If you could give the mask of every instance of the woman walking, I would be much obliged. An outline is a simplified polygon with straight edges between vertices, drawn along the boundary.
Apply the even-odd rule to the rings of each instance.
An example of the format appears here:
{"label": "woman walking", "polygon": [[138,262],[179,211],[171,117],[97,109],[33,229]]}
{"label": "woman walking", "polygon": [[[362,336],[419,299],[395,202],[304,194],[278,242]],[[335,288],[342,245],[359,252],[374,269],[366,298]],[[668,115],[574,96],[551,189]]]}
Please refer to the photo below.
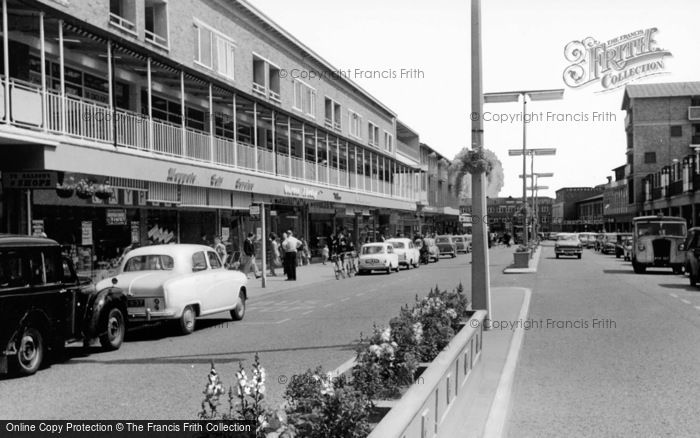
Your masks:
{"label": "woman walking", "polygon": [[270,271],[270,276],[277,276],[275,269],[278,267],[282,266],[280,254],[280,245],[278,241],[275,232],[269,234],[271,256]]}

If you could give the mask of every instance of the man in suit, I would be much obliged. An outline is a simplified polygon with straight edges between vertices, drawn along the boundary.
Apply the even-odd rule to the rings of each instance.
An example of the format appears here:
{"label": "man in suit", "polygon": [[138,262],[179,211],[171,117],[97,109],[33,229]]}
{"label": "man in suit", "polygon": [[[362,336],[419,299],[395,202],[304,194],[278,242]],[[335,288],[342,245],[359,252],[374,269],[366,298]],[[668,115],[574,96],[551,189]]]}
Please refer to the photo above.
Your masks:
{"label": "man in suit", "polygon": [[247,238],[244,242],[244,246],[243,250],[246,259],[244,264],[243,262],[241,271],[247,275],[252,270],[256,278],[260,278],[260,276],[257,265],[255,261],[255,246],[253,240],[254,235],[252,232],[248,234]]}

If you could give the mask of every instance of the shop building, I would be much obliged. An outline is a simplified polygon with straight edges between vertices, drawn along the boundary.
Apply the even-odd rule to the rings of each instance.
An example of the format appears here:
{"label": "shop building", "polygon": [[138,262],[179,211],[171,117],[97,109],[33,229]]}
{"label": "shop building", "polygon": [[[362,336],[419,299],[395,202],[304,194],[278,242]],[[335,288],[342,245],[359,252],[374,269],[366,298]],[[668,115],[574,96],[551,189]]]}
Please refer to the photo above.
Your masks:
{"label": "shop building", "polygon": [[91,251],[91,263],[108,263],[130,243],[208,242],[220,234],[236,249],[247,231],[261,232],[260,218],[251,214],[251,205],[264,205],[268,231],[294,230],[314,246],[317,241],[342,227],[371,238],[379,227],[399,217],[415,217],[422,174],[420,166],[397,152],[398,137],[414,148],[417,138],[408,138],[389,108],[341,74],[312,75],[308,72],[332,72],[337,70],[246,1],[198,0],[27,1],[3,0],[0,112],[1,231],[20,233],[43,232],[80,252]]}

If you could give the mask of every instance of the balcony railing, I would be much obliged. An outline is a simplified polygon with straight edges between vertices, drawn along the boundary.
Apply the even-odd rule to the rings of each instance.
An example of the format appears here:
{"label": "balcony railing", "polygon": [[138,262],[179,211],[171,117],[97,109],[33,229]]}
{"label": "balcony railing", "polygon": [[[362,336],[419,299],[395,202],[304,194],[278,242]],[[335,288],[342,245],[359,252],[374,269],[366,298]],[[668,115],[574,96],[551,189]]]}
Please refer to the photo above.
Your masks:
{"label": "balcony railing", "polygon": [[166,38],[146,29],[145,32],[145,40],[155,45],[163,48],[168,50],[168,42],[167,38]]}
{"label": "balcony railing", "polygon": [[272,90],[269,90],[269,96],[270,100],[275,101],[273,102],[281,103],[280,93]]}
{"label": "balcony railing", "polygon": [[255,82],[253,82],[252,88],[253,92],[264,95],[264,96],[267,95],[266,90],[267,92],[265,85],[262,85]]}
{"label": "balcony railing", "polygon": [[[330,168],[325,165],[285,154],[276,154],[272,151],[229,138],[217,136],[161,120],[152,119],[144,115],[120,109],[114,110],[103,104],[71,96],[63,97],[53,90],[43,90],[36,85],[12,79],[8,82],[9,96],[5,92],[5,81],[0,78],[0,126],[9,124],[17,128],[76,138],[89,143],[115,145],[127,153],[131,150],[169,157],[184,158],[192,161],[280,176],[313,183],[317,182],[335,187],[341,187],[360,192],[366,191],[384,196],[391,196],[407,200],[418,200],[418,194],[406,187],[408,179],[399,179],[395,174],[392,181],[378,181],[376,174],[372,177],[351,173],[334,165]],[[4,114],[5,98],[9,98],[10,108],[9,118]]]}
{"label": "balcony railing", "polygon": [[114,13],[110,13],[109,20],[111,24],[122,29],[131,33],[136,33],[136,27],[134,23]]}

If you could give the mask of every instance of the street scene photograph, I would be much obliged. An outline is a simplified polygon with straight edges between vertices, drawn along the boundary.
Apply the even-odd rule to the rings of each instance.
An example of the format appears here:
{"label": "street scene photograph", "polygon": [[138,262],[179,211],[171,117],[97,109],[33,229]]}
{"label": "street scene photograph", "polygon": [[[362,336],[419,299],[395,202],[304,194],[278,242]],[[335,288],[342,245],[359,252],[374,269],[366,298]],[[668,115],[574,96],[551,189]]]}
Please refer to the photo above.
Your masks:
{"label": "street scene photograph", "polygon": [[0,437],[499,438],[540,437],[700,437],[700,42],[694,35],[700,4],[691,0],[558,2],[553,0],[322,1],[244,0],[0,0]]}

